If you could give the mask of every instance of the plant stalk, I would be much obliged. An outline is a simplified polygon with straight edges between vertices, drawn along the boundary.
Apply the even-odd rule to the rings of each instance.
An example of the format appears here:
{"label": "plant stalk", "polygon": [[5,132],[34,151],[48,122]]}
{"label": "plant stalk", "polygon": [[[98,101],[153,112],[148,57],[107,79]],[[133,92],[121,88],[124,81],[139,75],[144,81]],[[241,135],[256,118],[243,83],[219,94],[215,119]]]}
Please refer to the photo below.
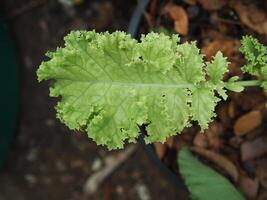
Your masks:
{"label": "plant stalk", "polygon": [[244,87],[253,86],[259,86],[263,83],[262,82],[261,80],[249,80],[245,81],[238,81],[234,83]]}

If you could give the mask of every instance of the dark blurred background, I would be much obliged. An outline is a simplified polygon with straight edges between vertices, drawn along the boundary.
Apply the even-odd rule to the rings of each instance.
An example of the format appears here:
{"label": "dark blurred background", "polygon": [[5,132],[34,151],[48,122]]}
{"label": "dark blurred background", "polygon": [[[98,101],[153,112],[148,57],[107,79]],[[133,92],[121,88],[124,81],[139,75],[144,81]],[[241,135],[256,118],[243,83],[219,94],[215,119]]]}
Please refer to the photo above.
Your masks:
{"label": "dark blurred background", "polygon": [[[63,37],[71,30],[81,29],[103,31],[126,30],[133,10],[137,3],[136,0],[72,0],[1,0],[0,4],[1,14],[1,25],[3,29],[2,38],[0,45],[1,51],[0,57],[1,61],[1,88],[5,88],[1,93],[1,133],[0,142],[11,141],[8,155],[0,169],[0,200],[47,200],[106,199],[140,200],[158,199],[178,199],[178,194],[173,184],[169,183],[161,173],[147,157],[141,147],[137,145],[137,150],[116,170],[99,185],[94,193],[87,195],[83,192],[83,188],[88,178],[103,166],[106,157],[121,152],[115,151],[109,152],[104,148],[97,147],[87,136],[81,133],[72,133],[56,119],[54,110],[55,100],[48,97],[48,83],[37,83],[36,71],[42,60],[46,59],[45,52],[52,50],[63,43]],[[6,136],[8,128],[16,133],[14,137]],[[17,118],[16,126],[7,121],[15,117]],[[18,84],[15,84],[18,77]],[[18,104],[18,111],[15,110]],[[17,113],[17,117],[13,114]]]}

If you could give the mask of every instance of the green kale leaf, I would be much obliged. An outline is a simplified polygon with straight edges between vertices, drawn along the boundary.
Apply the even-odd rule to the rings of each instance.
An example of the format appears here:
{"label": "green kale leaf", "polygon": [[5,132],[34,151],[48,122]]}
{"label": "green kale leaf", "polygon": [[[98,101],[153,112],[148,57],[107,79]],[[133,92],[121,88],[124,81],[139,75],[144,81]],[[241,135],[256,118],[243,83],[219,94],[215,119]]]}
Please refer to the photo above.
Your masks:
{"label": "green kale leaf", "polygon": [[[53,79],[53,85],[50,89],[50,96],[60,98],[56,108],[58,118],[72,130],[83,130],[99,145],[106,145],[109,149],[122,148],[125,141],[135,142],[139,135],[139,125],[146,124],[147,135],[144,140],[148,143],[157,141],[164,142],[168,137],[180,132],[191,123],[191,119],[198,121],[203,131],[215,115],[214,110],[219,98],[215,97],[216,91],[226,99],[226,94],[222,92],[224,85],[221,80],[223,75],[227,70],[227,61],[218,53],[207,67],[195,43],[178,44],[179,40],[178,35],[168,36],[163,34],[151,33],[142,36],[140,43],[123,32],[118,31],[113,33],[97,33],[93,31],[74,31],[65,37],[65,46],[47,54],[50,59],[42,63],[37,73],[39,81]],[[212,79],[206,82],[208,76]]]}

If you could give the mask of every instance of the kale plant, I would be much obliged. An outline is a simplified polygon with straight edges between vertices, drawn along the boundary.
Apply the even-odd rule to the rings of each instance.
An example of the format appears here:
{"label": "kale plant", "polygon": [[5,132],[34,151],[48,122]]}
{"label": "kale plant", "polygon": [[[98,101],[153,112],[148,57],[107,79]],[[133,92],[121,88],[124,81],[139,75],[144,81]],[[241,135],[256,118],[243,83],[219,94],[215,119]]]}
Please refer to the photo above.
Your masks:
{"label": "kale plant", "polygon": [[145,138],[146,144],[158,141],[163,142],[169,137],[177,133],[181,133],[184,128],[191,126],[193,121],[197,121],[202,130],[206,129],[215,116],[215,107],[221,99],[227,99],[226,89],[240,93],[246,86],[261,86],[267,89],[267,49],[254,38],[247,36],[243,38],[241,50],[247,60],[247,64],[243,67],[243,71],[258,76],[258,80],[238,81],[238,77],[233,77],[223,82],[223,76],[228,70],[228,60],[218,51],[211,62],[205,62],[197,47],[195,42],[180,44],[178,35],[167,36],[163,34],[151,33],[142,36],[140,42],[123,32],[118,31],[113,33],[97,33],[93,31],[74,31],[65,37],[65,46],[47,54],[50,59],[42,63],[37,73],[39,81],[53,79],[54,83],[50,90],[50,97],[61,97],[56,107],[58,118],[72,130],[83,130],[99,145],[105,145],[110,149],[122,148],[125,141],[135,142],[139,135],[139,126],[146,124],[147,135]]}

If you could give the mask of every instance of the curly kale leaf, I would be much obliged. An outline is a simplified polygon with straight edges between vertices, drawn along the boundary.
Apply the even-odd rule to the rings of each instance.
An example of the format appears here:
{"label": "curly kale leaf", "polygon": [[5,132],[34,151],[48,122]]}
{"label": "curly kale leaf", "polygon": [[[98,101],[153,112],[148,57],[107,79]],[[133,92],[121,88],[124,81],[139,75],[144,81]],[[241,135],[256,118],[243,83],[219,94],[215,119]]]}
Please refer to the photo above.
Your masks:
{"label": "curly kale leaf", "polygon": [[240,51],[243,53],[245,58],[247,62],[245,66],[243,67],[243,71],[248,73],[252,75],[258,76],[263,82],[262,81],[262,86],[267,92],[267,47],[262,44],[256,39],[251,36],[244,36],[241,41],[241,46]]}
{"label": "curly kale leaf", "polygon": [[[215,91],[223,89],[222,77],[228,65],[222,55],[217,55],[209,66],[206,75],[206,66],[202,56],[194,43],[178,44],[179,38],[175,34],[171,37],[162,34],[152,33],[142,36],[140,43],[123,32],[106,33],[97,33],[93,31],[74,31],[65,37],[65,46],[47,54],[50,60],[42,63],[37,73],[39,81],[53,79],[54,83],[50,90],[50,96],[55,97],[61,97],[56,107],[57,117],[71,129],[76,130],[84,130],[98,145],[106,145],[109,149],[122,148],[125,141],[134,142],[139,134],[139,125],[146,124],[147,134],[145,141],[149,143],[157,141],[164,142],[166,138],[182,131],[186,126],[190,126],[190,119],[197,120],[201,128],[205,129],[214,116],[214,108],[219,99],[215,95]],[[216,73],[216,68],[221,68],[220,72]],[[208,74],[210,81],[205,81]]]}

